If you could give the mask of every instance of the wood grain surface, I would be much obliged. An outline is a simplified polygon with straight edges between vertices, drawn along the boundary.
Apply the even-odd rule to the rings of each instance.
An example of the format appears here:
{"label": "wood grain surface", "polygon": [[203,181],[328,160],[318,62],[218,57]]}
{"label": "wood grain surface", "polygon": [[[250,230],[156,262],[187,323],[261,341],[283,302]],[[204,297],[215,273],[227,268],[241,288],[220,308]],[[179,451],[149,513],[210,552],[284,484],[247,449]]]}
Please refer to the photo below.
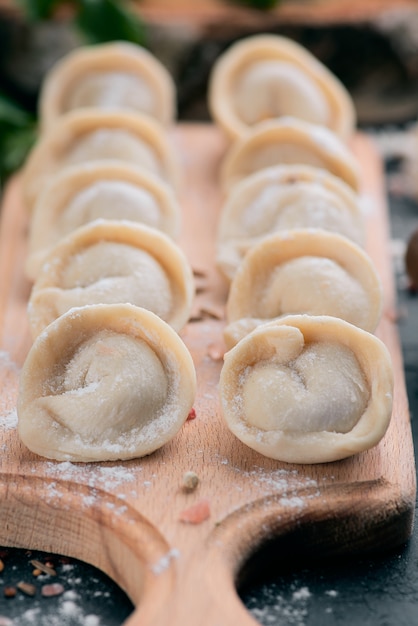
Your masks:
{"label": "wood grain surface", "polygon": [[[188,421],[171,442],[147,458],[117,463],[79,464],[49,461],[38,457],[22,446],[16,434],[16,401],[19,373],[30,345],[26,308],[30,285],[23,277],[28,221],[20,196],[19,176],[11,181],[4,195],[0,227],[0,545],[38,549],[76,557],[103,569],[128,593],[137,608],[126,623],[131,626],[248,625],[256,623],[241,603],[234,584],[249,557],[272,539],[298,533],[298,543],[311,554],[344,555],[386,550],[407,541],[412,529],[415,494],[415,467],[402,360],[395,318],[396,303],[389,249],[388,219],[381,165],[371,140],[362,135],[355,136],[352,147],[361,164],[363,179],[362,193],[368,228],[367,248],[382,278],[385,294],[384,314],[377,333],[390,349],[395,373],[394,413],[387,434],[376,448],[337,463],[302,466],[274,462],[245,447],[227,429],[219,416],[217,387],[222,360],[222,317],[228,287],[214,266],[214,240],[222,197],[218,183],[218,167],[226,146],[220,134],[210,125],[178,125],[171,134],[183,167],[183,183],[180,197],[184,213],[181,243],[195,270],[198,289],[193,318],[181,334],[194,359],[198,377],[198,393],[195,405],[196,419]],[[210,517],[198,525],[179,520],[183,510],[205,498],[210,503]],[[197,489],[189,494],[182,489],[182,476],[190,469],[201,478]]]}
{"label": "wood grain surface", "polygon": [[[238,2],[234,3],[226,0],[162,0],[134,0],[132,6],[146,22],[164,25],[186,24],[188,28],[199,28],[204,29],[234,24],[235,29],[249,28],[253,30],[286,24],[346,24],[352,22],[367,22],[389,13],[416,8],[416,0],[344,0],[282,0],[269,10],[259,10]],[[0,10],[5,14],[21,14],[21,8],[15,0],[0,0]],[[72,15],[74,10],[71,4],[66,4],[55,11],[54,16],[65,18]]]}
{"label": "wood grain surface", "polygon": [[412,10],[417,7],[413,0],[344,0],[281,0],[270,10],[260,10],[245,6],[245,2],[237,3],[221,0],[200,0],[196,3],[191,0],[137,0],[136,4],[139,14],[146,22],[158,24],[171,24],[182,23],[192,27],[199,27],[203,29],[235,27],[236,31],[245,28],[255,31],[290,24],[328,25],[358,23],[372,21],[383,15],[399,13],[403,10]]}

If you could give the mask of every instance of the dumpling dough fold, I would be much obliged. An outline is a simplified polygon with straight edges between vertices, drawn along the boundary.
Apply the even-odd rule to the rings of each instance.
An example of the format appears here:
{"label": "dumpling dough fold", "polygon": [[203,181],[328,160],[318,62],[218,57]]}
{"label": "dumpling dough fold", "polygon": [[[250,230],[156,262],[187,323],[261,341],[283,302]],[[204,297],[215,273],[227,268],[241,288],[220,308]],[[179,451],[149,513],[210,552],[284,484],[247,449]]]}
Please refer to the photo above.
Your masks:
{"label": "dumpling dough fold", "polygon": [[67,167],[95,162],[122,161],[152,173],[175,188],[179,183],[179,167],[177,158],[169,138],[163,127],[154,119],[144,114],[121,111],[108,112],[100,110],[80,109],[63,114],[52,127],[42,134],[31,151],[23,168],[22,184],[24,199],[28,208],[31,212],[37,199],[53,176]]}
{"label": "dumpling dough fold", "polygon": [[149,454],[169,441],[179,430],[186,419],[194,401],[196,390],[196,374],[191,356],[185,345],[173,329],[152,312],[127,304],[113,305],[95,305],[72,309],[52,323],[35,341],[21,371],[18,401],[18,432],[24,444],[33,452],[51,459],[77,461],[106,461],[139,457]]}
{"label": "dumpling dough fold", "polygon": [[39,100],[40,118],[43,130],[53,125],[60,116],[71,110],[82,108],[119,109],[144,113],[156,119],[165,126],[174,121],[176,110],[176,97],[174,81],[166,68],[152,53],[133,43],[117,41],[93,46],[86,46],[77,48],[58,61],[49,71],[42,85]]}
{"label": "dumpling dough fold", "polygon": [[350,95],[338,78],[305,48],[296,42],[282,36],[270,34],[259,34],[242,39],[231,45],[215,62],[209,81],[209,107],[213,118],[223,129],[230,138],[237,139],[249,132],[254,125],[264,120],[277,118],[290,115],[311,123],[325,126],[337,134],[345,141],[352,135],[356,121],[355,109]]}
{"label": "dumpling dough fold", "polygon": [[226,276],[232,279],[240,262],[248,250],[264,237],[280,231],[302,228],[320,228],[346,236],[359,245],[363,246],[365,239],[365,224],[360,198],[353,190],[340,179],[323,169],[301,165],[280,165],[267,168],[248,176],[233,187],[221,209],[217,238],[217,264]]}
{"label": "dumpling dough fold", "polygon": [[360,188],[360,177],[359,166],[353,154],[340,138],[327,128],[288,116],[277,119],[261,122],[256,125],[246,135],[234,142],[227,152],[221,165],[220,177],[223,188],[228,191],[238,182],[253,173],[275,165],[294,164],[307,165],[326,170],[341,179],[357,193]]}
{"label": "dumpling dough fold", "polygon": [[[229,324],[236,322],[244,332],[251,323],[255,326],[268,320],[291,314],[329,315],[343,319],[370,332],[374,332],[381,316],[383,293],[380,279],[370,257],[358,246],[343,236],[318,229],[294,229],[266,237],[253,247],[243,259],[232,281],[226,306],[226,316]],[[235,331],[227,327],[225,333],[229,345]]]}
{"label": "dumpling dough fold", "polygon": [[335,317],[301,315],[263,324],[240,341],[225,355],[219,386],[222,414],[229,429],[244,443],[267,457],[291,463],[321,463],[339,460],[366,450],[376,445],[385,434],[391,417],[393,397],[393,373],[389,354],[385,346],[377,337]]}
{"label": "dumpling dough fold", "polygon": [[57,241],[78,228],[97,219],[109,219],[128,220],[141,223],[160,230],[175,239],[179,236],[181,221],[181,208],[172,188],[157,177],[146,171],[122,162],[103,162],[91,164],[87,163],[67,168],[61,173],[55,175],[38,199],[31,217],[29,236],[29,248],[25,271],[29,279],[34,280],[49,250]]}
{"label": "dumpling dough fold", "polygon": [[188,322],[194,295],[194,280],[191,266],[179,246],[160,231],[138,223],[116,220],[97,220],[77,229],[61,240],[52,248],[43,265],[33,286],[28,306],[29,323],[33,337],[37,336],[48,324],[71,308],[94,304],[130,303],[151,310],[178,331]]}

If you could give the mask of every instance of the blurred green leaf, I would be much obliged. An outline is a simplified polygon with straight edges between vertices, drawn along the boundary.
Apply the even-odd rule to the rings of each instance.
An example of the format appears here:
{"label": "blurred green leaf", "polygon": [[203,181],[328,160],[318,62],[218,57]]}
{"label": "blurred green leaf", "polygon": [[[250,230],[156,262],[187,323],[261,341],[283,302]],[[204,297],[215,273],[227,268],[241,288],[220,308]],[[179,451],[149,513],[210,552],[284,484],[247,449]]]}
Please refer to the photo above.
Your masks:
{"label": "blurred green leaf", "polygon": [[47,19],[51,17],[53,12],[58,5],[62,3],[63,0],[17,0],[17,4],[19,4],[24,11],[28,18],[32,20],[36,20]]}
{"label": "blurred green leaf", "polygon": [[0,126],[0,182],[3,185],[7,178],[22,166],[29,152],[35,143],[37,136],[36,124],[32,125],[24,128],[15,129],[11,129],[7,132],[2,132],[1,125]]}
{"label": "blurred green leaf", "polygon": [[126,40],[141,45],[145,45],[146,37],[146,29],[137,12],[129,7],[129,0],[16,0],[30,20],[39,20],[51,18],[55,9],[61,4],[74,4],[74,23],[90,43],[100,43],[115,40]]}
{"label": "blurred green leaf", "polygon": [[29,113],[7,96],[0,93],[0,183],[2,186],[11,174],[21,167],[27,155],[34,144],[37,134],[37,126],[35,117]]}
{"label": "blurred green leaf", "polygon": [[6,124],[12,126],[23,127],[29,123],[35,118],[27,111],[8,97],[7,95],[0,93],[0,128]]}
{"label": "blurred green leaf", "polygon": [[126,2],[115,0],[79,0],[78,4],[79,8],[75,17],[75,22],[84,35],[93,43],[98,43],[115,40],[123,40],[132,42],[140,45],[144,45],[146,40],[144,24],[140,19],[137,13],[129,9]]}

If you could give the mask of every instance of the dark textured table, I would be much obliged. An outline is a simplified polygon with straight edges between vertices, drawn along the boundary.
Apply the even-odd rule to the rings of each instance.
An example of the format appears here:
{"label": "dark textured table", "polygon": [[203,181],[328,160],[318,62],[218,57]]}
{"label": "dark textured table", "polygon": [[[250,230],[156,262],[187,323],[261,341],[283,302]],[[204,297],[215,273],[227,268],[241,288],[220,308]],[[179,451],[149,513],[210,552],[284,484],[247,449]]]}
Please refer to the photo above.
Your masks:
{"label": "dark textured table", "polygon": [[[412,626],[418,623],[418,524],[409,543],[391,553],[355,561],[345,560],[338,563],[306,563],[295,571],[282,569],[279,562],[273,579],[241,590],[242,599],[254,616],[262,625],[315,626],[347,625],[378,626]],[[0,553],[0,569],[4,563],[4,569],[0,573],[0,626],[116,626],[122,624],[134,608],[122,591],[102,573],[87,565],[77,561],[20,550],[6,550]],[[390,196],[392,239],[395,245],[394,270],[397,279],[398,295],[399,330],[403,349],[406,379],[415,444],[418,445],[418,295],[407,288],[403,259],[403,248],[413,230],[418,228],[418,201],[404,196]],[[40,572],[38,576],[33,576],[33,559],[49,562],[56,572],[56,577]],[[47,598],[42,595],[42,587],[57,582],[56,593]],[[35,587],[35,595],[31,595],[15,586],[22,581]],[[10,587],[16,591],[16,595],[7,598],[4,591]]]}

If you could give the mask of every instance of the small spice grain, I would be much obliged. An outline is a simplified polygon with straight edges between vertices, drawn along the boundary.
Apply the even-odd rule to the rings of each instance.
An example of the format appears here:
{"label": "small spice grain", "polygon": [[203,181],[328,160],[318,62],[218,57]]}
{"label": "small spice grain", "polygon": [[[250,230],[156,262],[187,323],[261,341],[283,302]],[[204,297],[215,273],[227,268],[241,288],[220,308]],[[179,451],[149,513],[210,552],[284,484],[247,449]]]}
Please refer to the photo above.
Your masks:
{"label": "small spice grain", "polygon": [[194,408],[192,408],[189,412],[188,416],[187,417],[187,421],[190,421],[195,419],[196,417],[196,412]]}
{"label": "small spice grain", "polygon": [[31,596],[35,596],[36,594],[36,588],[33,584],[22,581],[17,584],[17,588],[23,593],[26,595]]}
{"label": "small spice grain", "polygon": [[51,584],[43,585],[41,589],[41,593],[43,597],[54,597],[62,594],[65,590],[62,584],[58,583],[53,583]]}
{"label": "small spice grain", "polygon": [[191,471],[188,471],[184,473],[182,481],[182,485],[184,490],[187,491],[193,491],[196,489],[199,482],[199,478],[198,476],[195,472]]}
{"label": "small spice grain", "polygon": [[190,507],[184,510],[180,513],[179,520],[182,522],[190,524],[199,524],[206,520],[210,517],[210,507],[209,502],[205,497]]}
{"label": "small spice grain", "polygon": [[13,598],[16,596],[17,590],[15,587],[11,586],[6,586],[3,591],[3,595],[7,598]]}
{"label": "small spice grain", "polygon": [[220,345],[214,344],[210,344],[208,347],[208,356],[214,361],[220,361],[223,359],[225,351]]}
{"label": "small spice grain", "polygon": [[53,568],[50,563],[43,563],[40,561],[34,559],[30,561],[31,565],[36,569],[41,571],[41,572],[49,575],[54,576],[56,575],[56,571]]}

